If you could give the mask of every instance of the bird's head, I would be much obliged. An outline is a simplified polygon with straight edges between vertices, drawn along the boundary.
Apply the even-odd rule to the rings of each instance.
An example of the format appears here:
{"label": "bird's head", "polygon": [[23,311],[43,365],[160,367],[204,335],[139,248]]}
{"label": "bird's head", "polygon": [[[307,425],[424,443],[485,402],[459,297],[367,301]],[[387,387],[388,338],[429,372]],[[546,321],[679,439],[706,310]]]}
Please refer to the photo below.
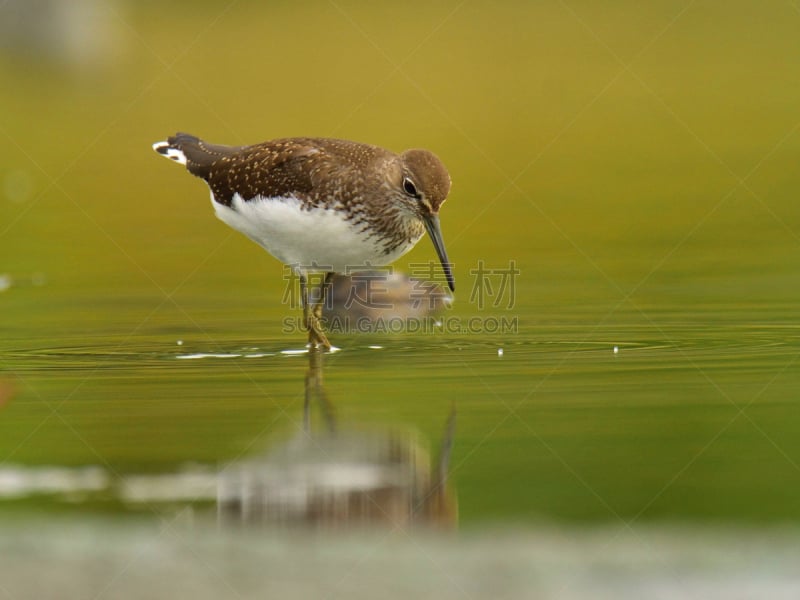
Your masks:
{"label": "bird's head", "polygon": [[423,149],[410,149],[400,154],[398,168],[392,170],[390,183],[397,192],[406,213],[422,221],[432,241],[445,273],[450,289],[454,291],[454,280],[444,244],[438,214],[439,210],[449,194],[451,182],[447,169],[434,153]]}

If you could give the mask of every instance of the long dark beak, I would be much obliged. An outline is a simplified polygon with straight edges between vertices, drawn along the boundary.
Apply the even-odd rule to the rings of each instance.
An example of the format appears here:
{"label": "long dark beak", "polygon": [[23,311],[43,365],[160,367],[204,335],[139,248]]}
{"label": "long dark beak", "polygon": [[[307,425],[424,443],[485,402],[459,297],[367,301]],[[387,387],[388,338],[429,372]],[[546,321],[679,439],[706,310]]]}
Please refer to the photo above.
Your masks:
{"label": "long dark beak", "polygon": [[438,215],[433,214],[424,217],[424,221],[426,229],[432,241],[443,268],[450,289],[454,292],[454,280],[451,269],[451,265],[448,259],[445,248],[439,220]]}

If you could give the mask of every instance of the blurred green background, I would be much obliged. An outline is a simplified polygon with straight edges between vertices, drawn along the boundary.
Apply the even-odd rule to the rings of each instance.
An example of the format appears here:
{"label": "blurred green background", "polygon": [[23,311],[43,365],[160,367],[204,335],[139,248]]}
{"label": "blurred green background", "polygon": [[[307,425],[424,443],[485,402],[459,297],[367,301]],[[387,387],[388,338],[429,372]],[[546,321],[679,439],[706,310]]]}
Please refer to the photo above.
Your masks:
{"label": "blurred green background", "polygon": [[[416,429],[435,447],[451,405],[457,403],[459,422],[452,467],[463,523],[549,519],[608,521],[648,518],[774,521],[800,518],[799,331],[797,327],[800,245],[800,7],[790,2],[416,2],[395,5],[338,0],[325,2],[77,2],[75,15],[25,9],[11,1],[1,6],[0,101],[0,307],[0,382],[15,395],[0,411],[0,462],[6,465],[101,465],[119,474],[230,460],[292,429],[299,420],[305,363],[297,358],[179,361],[185,352],[278,351],[301,346],[302,338],[282,333],[283,266],[214,218],[204,184],[154,154],[149,145],[181,129],[218,143],[245,144],[283,136],[338,136],[391,148],[427,147],[443,158],[454,183],[441,220],[458,287],[453,317],[517,316],[520,331],[504,335],[338,336],[342,351],[326,364],[326,386],[344,421]],[[504,269],[513,260],[519,270],[513,307],[478,307],[471,299],[478,262]],[[425,239],[397,267],[435,257]]]}

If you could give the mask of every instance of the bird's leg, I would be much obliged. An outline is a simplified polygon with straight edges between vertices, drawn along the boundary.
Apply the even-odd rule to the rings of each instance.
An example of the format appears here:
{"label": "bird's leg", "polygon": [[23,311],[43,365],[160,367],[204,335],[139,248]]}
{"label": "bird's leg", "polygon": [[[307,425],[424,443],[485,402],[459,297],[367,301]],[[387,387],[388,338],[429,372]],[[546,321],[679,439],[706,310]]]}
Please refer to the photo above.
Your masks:
{"label": "bird's leg", "polygon": [[306,330],[310,332],[310,320],[308,291],[307,284],[307,280],[305,275],[301,273],[299,276],[301,304],[303,312],[303,324]]}
{"label": "bird's leg", "polygon": [[335,408],[329,399],[323,383],[323,360],[324,352],[319,347],[310,347],[308,353],[309,367],[305,377],[305,393],[303,427],[307,434],[311,434],[311,405],[314,398],[320,404],[329,432],[335,433],[336,427]]}
{"label": "bird's leg", "polygon": [[316,348],[316,337],[314,336],[313,313],[311,305],[310,307],[309,299],[307,279],[305,274],[300,274],[300,287],[301,303],[303,311],[303,325],[309,335],[308,342],[312,348]]}
{"label": "bird's leg", "polygon": [[319,302],[314,307],[314,315],[318,320],[322,320],[322,312],[328,296],[329,291],[331,287],[332,280],[335,274],[332,272],[327,272],[321,286],[319,298]]}
{"label": "bird's leg", "polygon": [[318,344],[328,350],[331,350],[331,345],[326,336],[322,328],[322,314],[326,299],[329,292],[334,274],[333,272],[327,272],[320,285],[319,292],[318,301],[314,306],[312,311],[313,319],[315,326],[315,333]]}
{"label": "bird's leg", "polygon": [[[306,276],[302,273],[300,277],[301,301],[303,308],[303,313],[304,325],[308,333],[308,342],[311,347],[321,346],[326,349],[331,349],[330,343],[322,330],[320,321],[321,313],[321,303],[312,306],[309,301],[309,296]],[[325,290],[325,283],[320,292],[320,296],[324,296]]]}
{"label": "bird's leg", "polygon": [[306,434],[310,434],[311,430],[311,402],[314,395],[318,394],[318,390],[320,386],[322,364],[321,351],[315,346],[311,346],[308,353],[309,361],[309,368],[305,376],[304,403],[304,410],[303,427]]}

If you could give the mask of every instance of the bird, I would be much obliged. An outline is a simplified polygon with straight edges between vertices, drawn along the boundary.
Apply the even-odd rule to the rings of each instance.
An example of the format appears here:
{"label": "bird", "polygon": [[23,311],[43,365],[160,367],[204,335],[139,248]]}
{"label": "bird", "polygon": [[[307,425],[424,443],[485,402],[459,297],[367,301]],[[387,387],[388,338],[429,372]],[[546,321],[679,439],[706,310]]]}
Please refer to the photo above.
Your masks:
{"label": "bird", "polygon": [[[235,146],[212,144],[187,133],[178,133],[151,146],[157,153],[185,167],[189,173],[204,180],[208,186],[216,216],[226,224],[248,237],[280,261],[290,266],[299,276],[304,328],[308,331],[308,347],[332,349],[321,320],[326,294],[335,273],[349,273],[356,269],[388,265],[413,248],[426,232],[432,241],[450,290],[456,290],[452,268],[446,252],[438,211],[450,193],[451,179],[442,161],[432,151],[416,148],[398,154],[374,145],[340,139],[313,137],[281,138],[251,145]],[[309,275],[324,273],[316,293],[309,290]]]}

